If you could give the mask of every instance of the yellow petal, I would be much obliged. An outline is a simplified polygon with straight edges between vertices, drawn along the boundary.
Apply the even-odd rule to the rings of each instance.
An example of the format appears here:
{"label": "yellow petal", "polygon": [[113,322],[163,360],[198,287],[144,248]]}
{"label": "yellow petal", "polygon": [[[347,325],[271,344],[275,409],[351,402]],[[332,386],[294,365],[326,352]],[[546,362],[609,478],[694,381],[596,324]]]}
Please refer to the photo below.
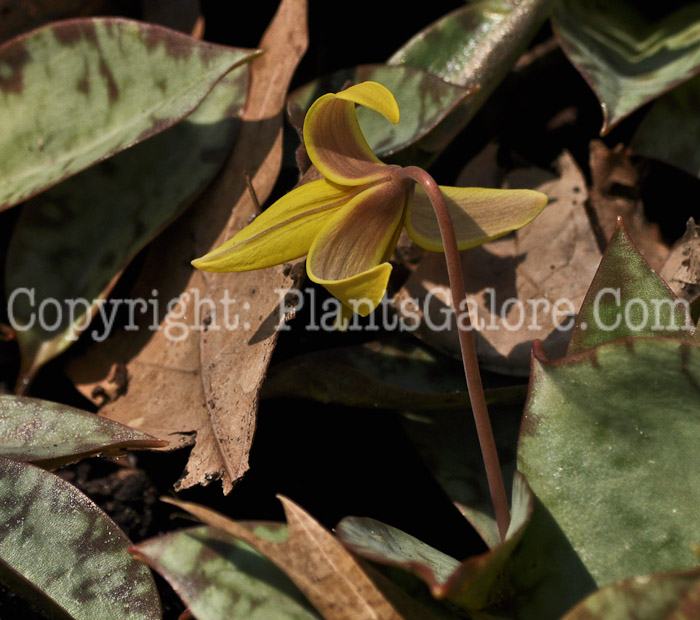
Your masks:
{"label": "yellow petal", "polygon": [[191,262],[196,268],[208,271],[221,272],[254,270],[278,264],[298,258],[307,253],[315,236],[322,228],[329,218],[354,196],[362,192],[362,188],[340,187],[323,179],[302,185],[283,196],[231,239],[206,255]]}
{"label": "yellow petal", "polygon": [[348,88],[334,95],[338,98],[358,104],[371,109],[381,114],[393,124],[398,124],[400,117],[400,111],[395,98],[392,92],[381,84],[371,81],[366,81]]}
{"label": "yellow petal", "polygon": [[[529,223],[543,210],[547,203],[547,195],[531,190],[503,190],[479,188],[465,188],[440,186],[447,202],[454,225],[459,249],[464,250],[500,237]],[[443,251],[443,245],[433,208],[425,192],[420,186],[416,186],[414,197],[408,209],[406,228],[409,235],[419,246],[432,251]]]}
{"label": "yellow petal", "polygon": [[394,249],[402,226],[407,196],[405,190],[392,182],[384,182],[370,187],[354,198],[331,218],[315,238],[309,251],[307,262],[307,272],[311,280],[322,285],[346,306],[365,316],[375,309],[384,295],[392,267],[387,261]]}
{"label": "yellow petal", "polygon": [[363,135],[356,117],[355,104],[364,105],[384,115],[392,122],[398,122],[399,110],[393,94],[386,88],[375,82],[365,82],[349,88],[336,94],[327,94],[316,100],[307,113],[304,124],[304,139],[308,155],[311,161],[325,177],[334,182],[346,185],[360,185],[386,177],[387,173],[385,166],[374,154]]}

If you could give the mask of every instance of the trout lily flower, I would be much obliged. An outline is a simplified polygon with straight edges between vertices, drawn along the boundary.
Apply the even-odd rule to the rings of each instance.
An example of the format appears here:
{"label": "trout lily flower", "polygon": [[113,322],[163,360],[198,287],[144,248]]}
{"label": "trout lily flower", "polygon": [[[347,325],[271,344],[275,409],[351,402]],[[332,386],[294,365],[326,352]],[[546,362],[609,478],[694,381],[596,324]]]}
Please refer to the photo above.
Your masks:
{"label": "trout lily flower", "polygon": [[[287,262],[307,255],[306,267],[308,278],[324,287],[342,303],[339,319],[341,326],[355,311],[364,317],[376,308],[385,294],[392,267],[389,261],[404,226],[415,243],[427,250],[443,251],[442,238],[429,196],[407,168],[383,163],[375,155],[363,135],[355,113],[355,105],[362,105],[379,113],[396,125],[399,120],[399,109],[393,93],[376,82],[364,82],[337,93],[323,95],[312,104],[305,118],[303,134],[309,158],[324,178],[297,187],[278,200],[230,240],[191,264],[202,270],[218,272],[254,270]],[[455,229],[458,249],[464,250],[497,238],[527,224],[539,214],[548,201],[545,195],[531,190],[502,190],[440,186]]]}

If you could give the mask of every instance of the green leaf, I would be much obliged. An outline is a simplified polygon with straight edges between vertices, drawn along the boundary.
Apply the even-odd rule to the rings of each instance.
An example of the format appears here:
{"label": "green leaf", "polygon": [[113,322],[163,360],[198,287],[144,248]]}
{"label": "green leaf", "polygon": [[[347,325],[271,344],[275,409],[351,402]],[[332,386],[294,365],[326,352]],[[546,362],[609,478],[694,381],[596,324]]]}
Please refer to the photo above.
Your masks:
{"label": "green leaf", "polygon": [[[22,356],[21,382],[27,382],[44,363],[68,348],[87,327],[95,312],[100,312],[107,326],[116,307],[104,302],[122,270],[154,236],[183,211],[206,186],[223,164],[239,127],[237,116],[245,103],[248,69],[247,65],[233,71],[218,83],[195,111],[182,122],[154,137],[50,189],[25,204],[14,230],[6,260],[6,284],[9,316],[15,328]],[[161,316],[165,309],[153,309],[152,300],[143,300],[133,307],[132,313]],[[104,329],[92,331],[98,340],[105,337]]]}
{"label": "green leaf", "polygon": [[402,531],[373,519],[352,517],[345,518],[336,526],[337,534],[343,543],[355,553],[367,559],[384,564],[401,568],[416,575],[428,585],[434,597],[439,599],[446,598],[466,609],[481,609],[500,601],[505,594],[501,577],[511,555],[518,544],[532,516],[533,496],[523,477],[516,474],[514,480],[511,523],[505,541],[483,554],[460,562]]}
{"label": "green leaf", "polygon": [[565,53],[594,91],[602,107],[603,117],[602,135],[606,134],[623,119],[641,106],[694,76],[700,71],[700,29],[696,28],[700,17],[700,3],[692,2],[661,18],[654,15],[645,15],[640,5],[632,0],[563,0],[557,4],[552,17],[553,26]]}
{"label": "green leaf", "polygon": [[0,134],[0,210],[16,204],[103,159],[173,125],[191,112],[224,74],[252,57],[256,52],[204,43],[180,33],[150,24],[114,18],[89,18],[63,21],[40,28],[0,46],[0,109],[4,130]]}
{"label": "green leaf", "polygon": [[390,89],[395,96],[400,109],[401,119],[398,125],[393,125],[380,115],[366,108],[358,106],[357,114],[362,130],[374,152],[380,155],[387,156],[406,148],[427,134],[470,95],[469,90],[447,82],[419,69],[409,67],[378,65],[362,65],[353,69],[343,70],[326,77],[313,81],[291,94],[289,100],[306,112],[315,99],[327,92],[338,92],[349,82],[356,83],[369,80],[378,82]]}
{"label": "green leaf", "polygon": [[[415,413],[405,413],[402,418],[402,424],[430,471],[455,505],[476,530],[490,548],[494,548],[501,542],[494,516],[474,421],[469,411],[455,409],[436,412],[426,415]],[[515,468],[517,438],[522,414],[522,401],[515,403],[489,406],[495,438],[507,488],[510,484]]]}
{"label": "green leaf", "polygon": [[689,304],[684,300],[677,298],[665,282],[658,276],[641,255],[628,236],[619,217],[617,227],[607,247],[595,276],[584,299],[571,336],[568,353],[572,354],[620,338],[639,336],[662,336],[691,339],[694,327],[690,319]]}
{"label": "green leaf", "polygon": [[555,0],[480,0],[450,13],[417,34],[391,56],[387,64],[416,67],[475,93],[430,136],[420,146],[429,152],[438,153],[468,123],[510,71],[551,11]]}
{"label": "green leaf", "polygon": [[561,615],[597,588],[593,579],[564,533],[538,498],[534,496],[534,504],[531,518],[518,545],[504,568],[503,576],[505,593],[503,599],[497,606],[502,609],[502,614],[495,615],[513,620],[561,620]]}
{"label": "green leaf", "polygon": [[[230,535],[211,527],[198,527],[163,535],[131,547],[131,553],[138,559],[148,564],[166,579],[198,620],[228,620],[233,617],[254,620],[311,620],[319,618],[301,593],[286,575],[271,562],[251,547]],[[288,534],[286,524],[249,524],[255,535],[274,541],[284,540]]]}
{"label": "green leaf", "polygon": [[168,443],[92,413],[64,405],[38,399],[7,395],[0,395],[0,456],[16,460],[32,462],[47,468],[54,468],[90,456],[101,454],[113,455],[122,453],[126,450],[162,447]]}
{"label": "green leaf", "polygon": [[655,102],[640,124],[632,140],[631,147],[636,153],[659,160],[700,178],[700,147],[696,138],[700,133],[700,116],[697,112],[697,103],[700,99],[700,78],[695,78],[674,89]]}
{"label": "green leaf", "polygon": [[[464,380],[463,368],[458,362],[423,345],[416,339],[386,338],[360,345],[323,350],[300,355],[272,366],[263,385],[261,398],[301,398],[356,407],[419,411],[456,408],[462,412],[470,403]],[[487,402],[491,404],[517,400],[524,395],[524,389],[517,387],[487,390]]]}
{"label": "green leaf", "polygon": [[61,617],[79,620],[102,620],[106,618],[128,618],[132,620],[159,620],[161,616],[160,602],[155,584],[149,569],[131,557],[126,550],[130,542],[114,523],[93,503],[72,485],[58,477],[32,465],[0,458],[0,580],[7,582],[34,603],[52,610],[62,609]]}
{"label": "green leaf", "polygon": [[700,435],[700,346],[682,340],[637,338],[610,342],[555,362],[549,362],[535,349],[530,392],[518,448],[518,462],[532,489],[562,531],[599,587],[636,575],[689,568],[699,564],[692,547],[698,543],[698,507],[700,503],[700,461],[697,457],[697,439]]}
{"label": "green leaf", "polygon": [[676,573],[664,573],[635,577],[604,588],[588,597],[562,618],[562,620],[685,620],[700,617],[700,568],[688,571]]}

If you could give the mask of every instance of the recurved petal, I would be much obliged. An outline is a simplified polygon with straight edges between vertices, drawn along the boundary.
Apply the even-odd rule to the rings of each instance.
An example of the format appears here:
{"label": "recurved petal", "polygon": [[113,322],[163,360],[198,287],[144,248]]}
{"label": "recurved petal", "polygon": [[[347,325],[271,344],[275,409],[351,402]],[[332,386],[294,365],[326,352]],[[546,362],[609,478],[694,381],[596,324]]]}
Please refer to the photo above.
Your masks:
{"label": "recurved petal", "polygon": [[[459,249],[462,250],[477,246],[502,236],[529,223],[543,210],[547,203],[547,196],[534,190],[503,190],[480,188],[467,188],[439,186],[445,197],[454,225]],[[420,186],[416,186],[414,197],[409,206],[406,221],[406,228],[409,235],[419,246],[432,251],[443,251],[443,245],[433,208],[425,192]]]}
{"label": "recurved petal", "polygon": [[346,185],[359,185],[374,181],[386,176],[387,172],[383,164],[374,154],[361,131],[355,112],[355,104],[366,106],[382,114],[392,122],[397,123],[399,119],[399,109],[393,94],[383,86],[374,82],[363,82],[338,93],[325,95],[316,100],[307,113],[304,124],[304,139],[308,155],[311,161],[325,177],[334,182]]}
{"label": "recurved petal", "polygon": [[385,292],[392,267],[387,261],[396,245],[402,225],[407,197],[405,190],[388,180],[367,188],[333,216],[315,238],[309,251],[307,262],[307,272],[311,280],[322,285],[345,305],[363,316],[369,314],[380,302]]}
{"label": "recurved petal", "polygon": [[350,199],[362,192],[361,188],[341,187],[322,179],[301,186],[284,195],[232,238],[206,255],[193,261],[193,267],[207,271],[222,272],[254,270],[282,263],[302,256],[307,253],[314,238],[333,214],[347,204]]}

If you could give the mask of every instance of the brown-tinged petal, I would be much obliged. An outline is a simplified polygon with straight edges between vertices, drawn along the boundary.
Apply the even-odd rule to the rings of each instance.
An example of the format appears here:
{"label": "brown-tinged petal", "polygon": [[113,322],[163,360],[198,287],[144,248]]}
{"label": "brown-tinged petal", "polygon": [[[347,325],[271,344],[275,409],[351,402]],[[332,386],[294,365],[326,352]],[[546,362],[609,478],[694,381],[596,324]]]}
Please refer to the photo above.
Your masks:
{"label": "brown-tinged petal", "polygon": [[[460,250],[471,248],[502,236],[529,223],[543,210],[547,203],[547,195],[531,190],[505,190],[478,188],[467,188],[440,186],[451,214]],[[443,245],[433,208],[425,192],[420,186],[416,186],[414,197],[409,206],[406,221],[406,228],[409,235],[419,246],[432,251],[443,251]]]}
{"label": "brown-tinged petal", "polygon": [[311,280],[322,285],[345,305],[363,316],[369,314],[380,302],[385,292],[392,267],[387,261],[394,249],[402,226],[407,193],[405,189],[391,181],[385,181],[367,188],[333,216],[315,238],[309,251],[307,262],[307,272]]}
{"label": "brown-tinged petal", "polygon": [[379,112],[392,122],[397,123],[399,119],[398,105],[392,93],[383,86],[375,82],[363,82],[338,93],[325,95],[316,100],[307,113],[304,125],[304,138],[307,151],[312,162],[325,177],[334,182],[346,185],[360,185],[380,179],[388,175],[385,165],[374,154],[363,135],[356,117],[355,105],[359,104]]}

